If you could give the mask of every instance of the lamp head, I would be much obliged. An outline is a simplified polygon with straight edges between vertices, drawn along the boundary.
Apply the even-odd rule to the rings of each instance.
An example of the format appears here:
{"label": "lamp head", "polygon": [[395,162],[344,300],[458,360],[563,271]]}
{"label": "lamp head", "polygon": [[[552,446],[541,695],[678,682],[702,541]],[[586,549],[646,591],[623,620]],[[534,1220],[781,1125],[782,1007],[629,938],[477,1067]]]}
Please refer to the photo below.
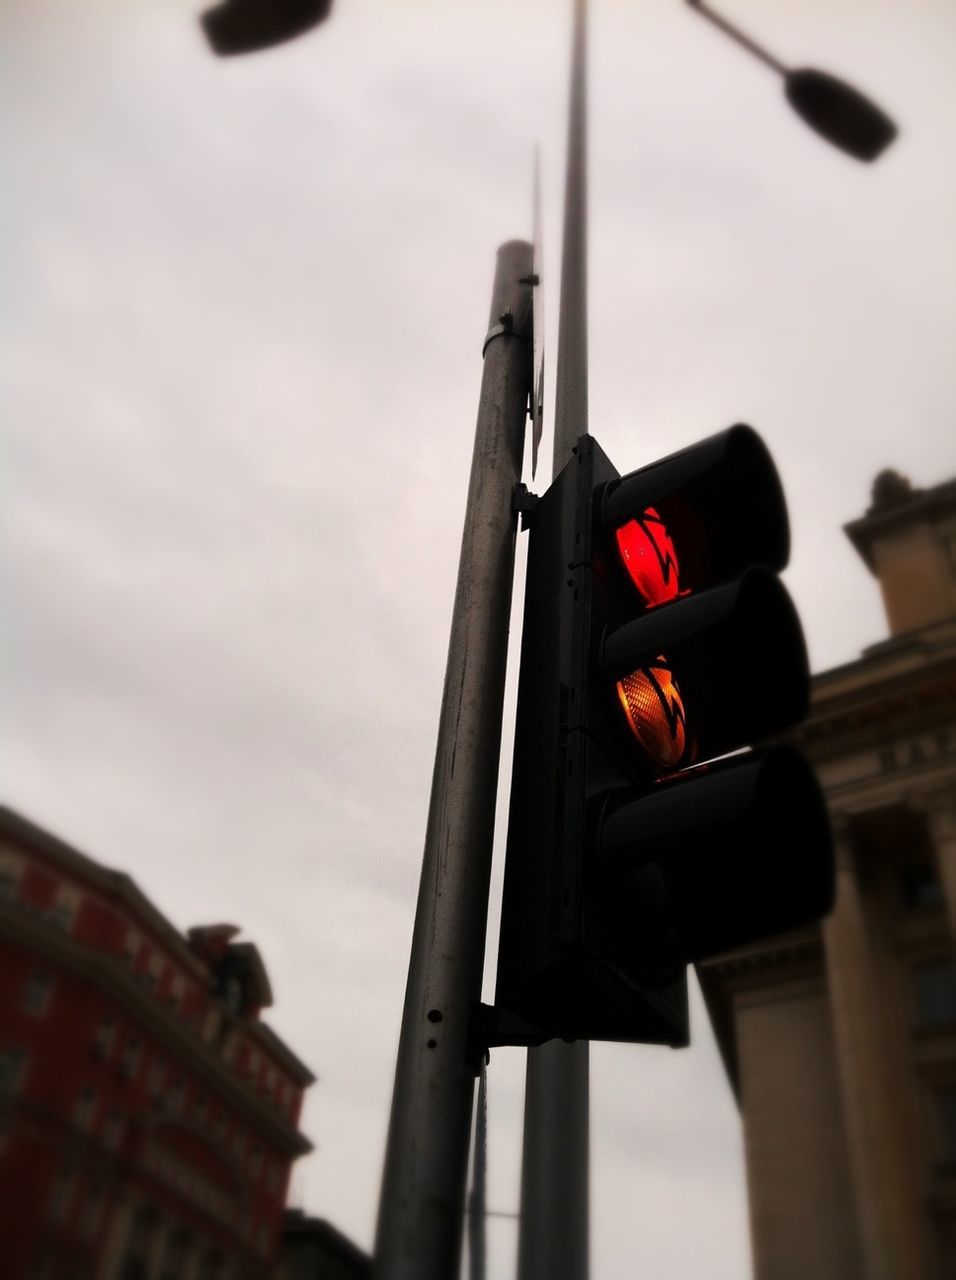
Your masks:
{"label": "lamp head", "polygon": [[200,20],[211,49],[219,56],[229,56],[264,50],[303,34],[324,20],[330,12],[332,0],[224,0],[219,5],[205,11]]}
{"label": "lamp head", "polygon": [[829,74],[812,68],[800,68],[787,71],[784,80],[786,97],[799,116],[814,130],[832,144],[857,159],[868,162],[877,158],[896,137],[897,129],[893,121],[867,97],[851,86]]}

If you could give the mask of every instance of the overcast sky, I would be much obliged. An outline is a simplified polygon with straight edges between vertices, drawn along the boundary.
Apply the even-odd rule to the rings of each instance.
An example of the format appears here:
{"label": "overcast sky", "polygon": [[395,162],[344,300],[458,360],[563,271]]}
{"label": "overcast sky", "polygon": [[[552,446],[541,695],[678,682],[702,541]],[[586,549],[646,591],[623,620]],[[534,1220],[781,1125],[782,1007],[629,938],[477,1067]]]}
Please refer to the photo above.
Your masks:
{"label": "overcast sky", "polygon": [[[125,868],[177,926],[231,919],[261,946],[277,997],[268,1019],[318,1074],[303,1120],[318,1152],[297,1167],[293,1200],[371,1246],[496,245],[530,233],[532,146],[542,143],[549,361],[554,372],[568,9],[554,0],[336,0],[334,18],[308,38],[267,55],[221,64],[205,51],[189,0],[9,0],[0,13],[0,85],[6,182],[2,326],[4,586],[2,793],[5,801],[107,865]],[[740,419],[758,427],[775,454],[791,504],[794,551],[789,574],[817,670],[848,660],[886,633],[877,590],[840,529],[867,507],[872,476],[887,464],[930,486],[956,471],[956,166],[956,13],[948,0],[729,0],[726,8],[784,59],[846,74],[900,120],[900,142],[873,168],[831,151],[788,112],[775,79],[676,0],[595,0],[592,41],[591,430],[623,471]],[[690,1051],[595,1045],[592,1058],[593,1276],[740,1280],[749,1269],[740,1127],[698,1000]],[[516,1209],[524,1051],[496,1050],[489,1075],[491,1208]],[[512,1275],[515,1225],[491,1221],[491,1280]],[[502,841],[498,839],[486,1000],[491,998]],[[501,793],[511,759],[506,729]]]}

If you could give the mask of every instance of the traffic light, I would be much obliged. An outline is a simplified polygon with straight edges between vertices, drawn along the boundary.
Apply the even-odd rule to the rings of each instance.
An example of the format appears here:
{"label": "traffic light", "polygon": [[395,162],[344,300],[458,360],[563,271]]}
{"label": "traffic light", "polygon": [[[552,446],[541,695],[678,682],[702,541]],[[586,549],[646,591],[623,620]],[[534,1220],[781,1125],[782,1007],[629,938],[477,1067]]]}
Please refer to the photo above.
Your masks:
{"label": "traffic light", "polygon": [[750,427],[737,426],[621,478],[592,436],[581,436],[573,456],[532,512],[495,1009],[538,1029],[540,1036],[687,1043],[686,964],[817,919],[830,908],[833,890],[832,854],[824,802],[809,765],[789,746],[742,749],[798,722],[806,712],[809,683],[807,657],[796,611],[777,576],[790,554],[786,506],[773,461]]}

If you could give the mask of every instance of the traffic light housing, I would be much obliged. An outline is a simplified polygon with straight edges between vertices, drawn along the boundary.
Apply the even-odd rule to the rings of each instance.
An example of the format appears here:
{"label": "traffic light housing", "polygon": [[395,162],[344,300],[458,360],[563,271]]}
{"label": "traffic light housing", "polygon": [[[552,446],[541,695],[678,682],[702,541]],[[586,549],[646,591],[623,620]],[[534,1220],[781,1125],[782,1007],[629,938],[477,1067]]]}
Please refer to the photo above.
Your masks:
{"label": "traffic light housing", "polygon": [[807,711],[809,672],[799,618],[776,574],[788,561],[789,540],[785,501],[770,454],[750,427],[737,426],[621,478],[592,436],[581,436],[572,458],[534,508],[531,526],[495,1008],[550,1036],[687,1044],[686,964],[817,919],[830,908],[833,890],[832,854],[824,803],[810,767],[791,747],[739,751],[797,723]]}

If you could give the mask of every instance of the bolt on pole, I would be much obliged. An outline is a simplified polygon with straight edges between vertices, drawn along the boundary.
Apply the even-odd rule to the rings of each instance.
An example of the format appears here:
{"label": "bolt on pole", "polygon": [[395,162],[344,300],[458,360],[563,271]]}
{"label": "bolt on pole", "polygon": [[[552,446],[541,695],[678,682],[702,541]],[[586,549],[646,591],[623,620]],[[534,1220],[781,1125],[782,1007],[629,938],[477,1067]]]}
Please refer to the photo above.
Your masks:
{"label": "bolt on pole", "polygon": [[373,1268],[375,1280],[448,1280],[458,1273],[463,1228],[468,1148],[477,1063],[469,1037],[470,1012],[480,1000],[495,812],[516,532],[514,493],[520,477],[531,374],[531,244],[513,240],[499,248],[459,564],[424,851],[388,1133]]}

